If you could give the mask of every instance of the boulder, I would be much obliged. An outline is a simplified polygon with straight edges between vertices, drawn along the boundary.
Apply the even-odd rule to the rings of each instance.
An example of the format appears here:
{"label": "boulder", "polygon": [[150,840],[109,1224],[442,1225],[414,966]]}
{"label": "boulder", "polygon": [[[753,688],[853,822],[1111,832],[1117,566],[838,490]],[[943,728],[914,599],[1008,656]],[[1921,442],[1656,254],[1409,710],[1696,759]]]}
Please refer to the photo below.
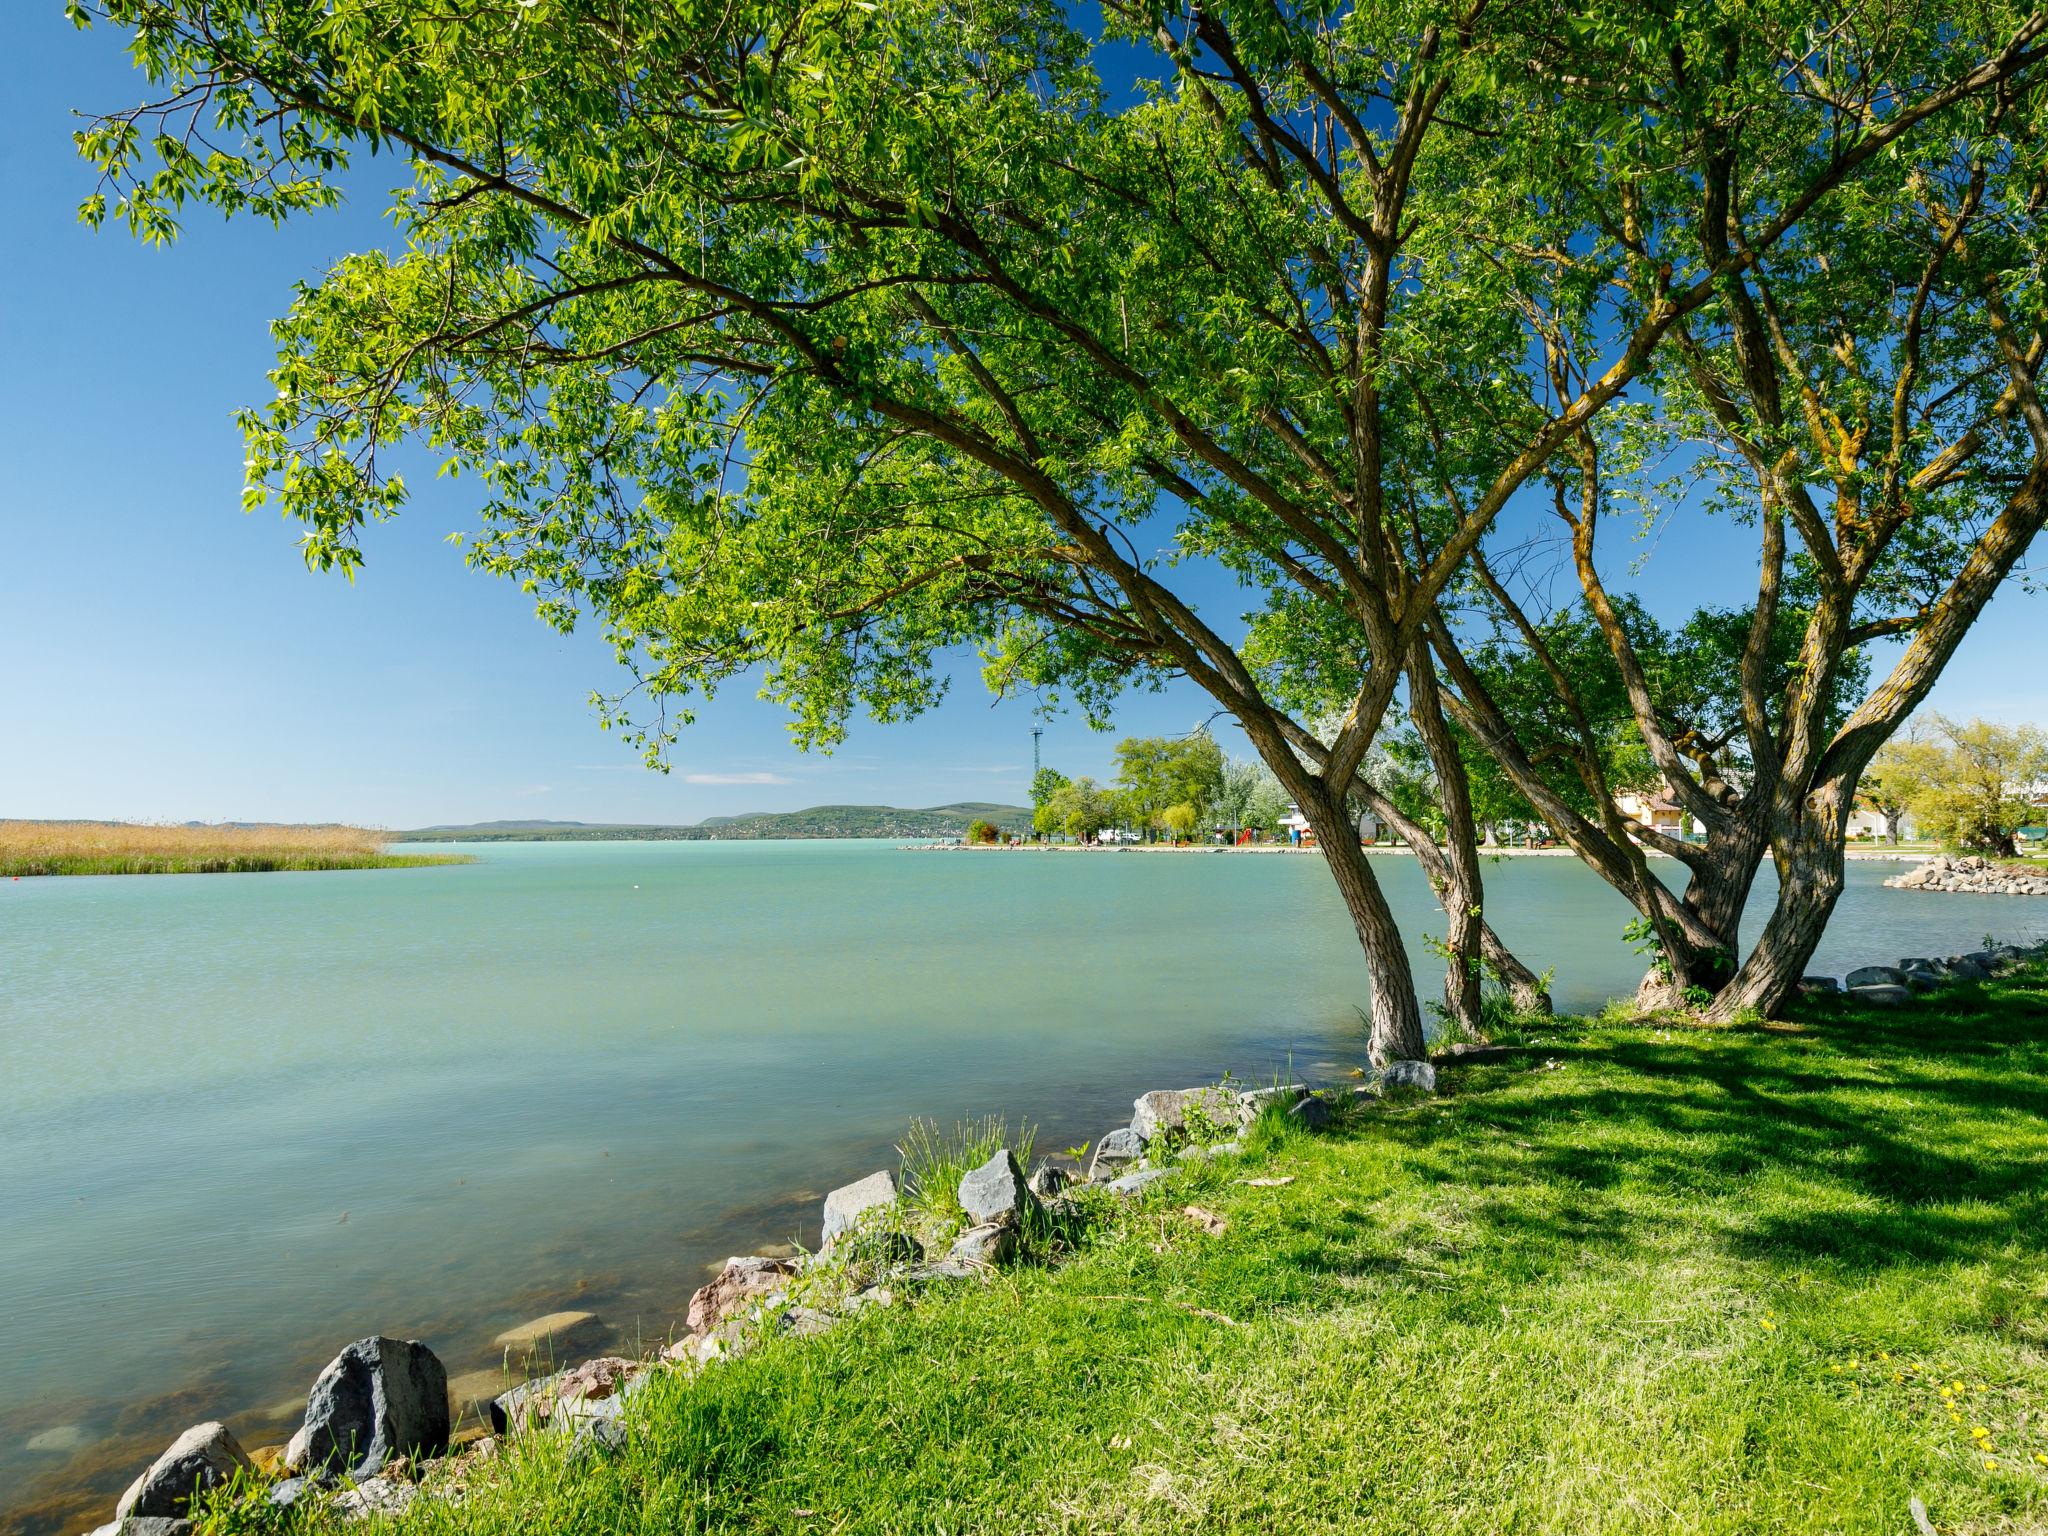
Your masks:
{"label": "boulder", "polygon": [[1434,1094],[1437,1084],[1435,1067],[1427,1061],[1397,1060],[1387,1064],[1378,1075],[1378,1082],[1383,1089],[1405,1089]]}
{"label": "boulder", "polygon": [[782,1310],[776,1316],[774,1326],[777,1333],[799,1338],[816,1336],[836,1326],[842,1319],[834,1313],[811,1307],[793,1306]]}
{"label": "boulder", "polygon": [[567,1460],[571,1467],[599,1457],[615,1455],[626,1447],[627,1433],[624,1425],[616,1419],[596,1419],[582,1421],[577,1425],[567,1455]]}
{"label": "boulder", "polygon": [[305,1497],[313,1485],[310,1480],[302,1476],[292,1476],[274,1483],[265,1496],[266,1503],[279,1509],[289,1509]]}
{"label": "boulder", "polygon": [[1153,1090],[1135,1099],[1131,1128],[1142,1142],[1148,1145],[1163,1135],[1190,1129],[1190,1119],[1217,1128],[1228,1128],[1239,1124],[1239,1109],[1235,1094],[1225,1088],[1212,1086],[1177,1090]]}
{"label": "boulder", "polygon": [[446,1450],[451,1427],[448,1378],[440,1361],[424,1343],[381,1337],[362,1339],[345,1348],[319,1375],[309,1395],[305,1421],[286,1459],[291,1470],[341,1473],[358,1482],[371,1478],[394,1456],[438,1455]]}
{"label": "boulder", "polygon": [[332,1506],[334,1513],[344,1520],[352,1523],[378,1516],[395,1516],[403,1513],[419,1495],[419,1488],[412,1483],[379,1475],[347,1488],[336,1497]]}
{"label": "boulder", "polygon": [[1840,982],[1834,976],[1804,976],[1797,985],[1797,991],[1803,996],[1838,995],[1842,990]]}
{"label": "boulder", "polygon": [[1892,1007],[1903,1005],[1912,999],[1913,994],[1907,986],[1897,984],[1880,983],[1849,987],[1846,994],[1850,999],[1875,1006]]}
{"label": "boulder", "polygon": [[1168,1176],[1171,1170],[1165,1169],[1143,1169],[1126,1174],[1110,1182],[1106,1187],[1114,1193],[1128,1197],[1137,1195],[1149,1185]]}
{"label": "boulder", "polygon": [[1308,1095],[1293,1105],[1287,1112],[1288,1119],[1295,1124],[1310,1129],[1319,1129],[1329,1124],[1335,1112],[1327,1101],[1315,1095]]}
{"label": "boulder", "polygon": [[1024,1175],[1013,1153],[1007,1148],[1000,1148],[982,1165],[965,1174],[958,1185],[957,1196],[963,1210],[974,1225],[1014,1224],[1038,1215],[1038,1200],[1027,1186]]}
{"label": "boulder", "polygon": [[1031,1174],[1028,1184],[1029,1191],[1041,1200],[1049,1199],[1063,1191],[1072,1181],[1071,1176],[1066,1169],[1049,1163],[1043,1163]]}
{"label": "boulder", "polygon": [[868,1212],[892,1205],[896,1199],[894,1180],[888,1171],[882,1170],[854,1183],[835,1189],[827,1196],[824,1204],[822,1246],[828,1250],[840,1238],[852,1230],[861,1216]]}
{"label": "boulder", "polygon": [[132,1516],[100,1526],[90,1536],[191,1536],[196,1528],[191,1520],[179,1518],[150,1516]]}
{"label": "boulder", "polygon": [[1016,1246],[1016,1231],[1013,1223],[986,1223],[969,1228],[954,1243],[948,1256],[951,1262],[991,1268],[1006,1261],[1014,1254]]}
{"label": "boulder", "polygon": [[237,1473],[254,1469],[233,1434],[220,1422],[204,1422],[185,1431],[129,1486],[116,1506],[116,1524],[134,1517],[183,1518],[194,1495],[229,1482]]}
{"label": "boulder", "polygon": [[1106,1133],[1097,1144],[1088,1171],[1088,1179],[1092,1181],[1111,1173],[1119,1166],[1136,1161],[1143,1156],[1144,1146],[1136,1131],[1127,1126]]}
{"label": "boulder", "polygon": [[586,1311],[565,1310],[544,1315],[501,1332],[494,1338],[494,1345],[512,1359],[523,1364],[538,1361],[551,1361],[593,1341],[603,1333],[603,1326],[596,1314]]}
{"label": "boulder", "polygon": [[1240,1126],[1248,1127],[1270,1105],[1290,1106],[1310,1092],[1306,1084],[1294,1083],[1264,1087],[1243,1091],[1236,1095]]}
{"label": "boulder", "polygon": [[735,1256],[727,1259],[719,1275],[692,1294],[687,1313],[687,1327],[694,1332],[706,1331],[730,1314],[754,1300],[784,1289],[788,1280],[796,1274],[797,1266],[792,1259],[758,1256]]}
{"label": "boulder", "polygon": [[1880,985],[1903,986],[1906,978],[1901,970],[1888,966],[1868,966],[1851,971],[1846,978],[1846,987],[1852,991],[1862,987]]}
{"label": "boulder", "polygon": [[452,1413],[458,1417],[472,1409],[482,1410],[490,1401],[517,1384],[517,1378],[501,1367],[493,1367],[464,1373],[449,1380],[449,1394]]}
{"label": "boulder", "polygon": [[1234,1140],[1210,1145],[1193,1144],[1183,1148],[1177,1155],[1178,1161],[1197,1162],[1209,1159],[1241,1155],[1242,1143]]}
{"label": "boulder", "polygon": [[1960,981],[1982,981],[1990,978],[1990,970],[1973,955],[1950,958],[1946,966],[1946,972],[1950,979]]}
{"label": "boulder", "polygon": [[607,1355],[517,1386],[489,1402],[487,1411],[493,1433],[499,1436],[546,1427],[582,1417],[609,1415],[632,1390],[643,1369],[638,1362]]}

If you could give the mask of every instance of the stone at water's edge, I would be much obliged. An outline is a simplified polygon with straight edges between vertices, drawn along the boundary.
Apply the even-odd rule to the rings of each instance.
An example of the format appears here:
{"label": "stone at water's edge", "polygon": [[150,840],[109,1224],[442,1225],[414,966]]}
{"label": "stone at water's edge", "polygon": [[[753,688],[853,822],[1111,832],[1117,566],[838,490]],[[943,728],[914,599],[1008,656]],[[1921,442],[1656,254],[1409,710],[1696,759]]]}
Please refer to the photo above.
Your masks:
{"label": "stone at water's edge", "polygon": [[1109,1183],[1106,1187],[1111,1191],[1120,1195],[1133,1196],[1139,1193],[1151,1183],[1169,1176],[1171,1169],[1146,1169],[1127,1174]]}
{"label": "stone at water's edge", "polygon": [[1128,1127],[1122,1127],[1105,1134],[1098,1143],[1088,1170],[1088,1178],[1093,1181],[1120,1165],[1138,1160],[1143,1154],[1143,1144],[1135,1131]]}
{"label": "stone at water's edge", "polygon": [[520,1361],[539,1359],[552,1360],[559,1354],[590,1342],[604,1330],[600,1319],[592,1312],[564,1310],[545,1315],[501,1332],[493,1339],[494,1346]]}
{"label": "stone at water's edge", "polygon": [[1436,1068],[1428,1061],[1398,1060],[1389,1063],[1379,1074],[1378,1081],[1383,1088],[1401,1088],[1433,1093],[1437,1090]]}
{"label": "stone at water's edge", "polygon": [[1851,971],[1846,978],[1846,986],[1852,991],[1862,987],[1883,985],[1903,986],[1906,980],[1904,972],[1892,966],[1868,966]]}
{"label": "stone at water's edge", "polygon": [[1241,1127],[1248,1127],[1271,1103],[1291,1106],[1311,1091],[1305,1083],[1293,1083],[1247,1090],[1237,1094],[1238,1116]]}
{"label": "stone at water's edge", "polygon": [[90,1536],[191,1536],[195,1529],[193,1521],[182,1518],[143,1516],[131,1516],[97,1528]]}
{"label": "stone at water's edge", "polygon": [[1289,1119],[1298,1125],[1310,1129],[1319,1129],[1329,1124],[1335,1112],[1326,1100],[1314,1095],[1308,1095],[1292,1106],[1287,1113]]}
{"label": "stone at water's edge", "polygon": [[444,1366],[424,1343],[380,1337],[362,1339],[345,1348],[318,1377],[309,1395],[306,1419],[287,1459],[292,1470],[339,1472],[358,1482],[374,1476],[393,1456],[438,1455],[446,1450],[450,1434],[449,1385]]}
{"label": "stone at water's edge", "polygon": [[1849,998],[1868,1004],[1887,1007],[1899,1006],[1911,1001],[1913,994],[1909,988],[1900,984],[1882,983],[1849,986],[1846,994]]}
{"label": "stone at water's edge", "polygon": [[705,1332],[750,1301],[782,1289],[797,1272],[797,1264],[791,1259],[758,1256],[729,1257],[720,1274],[692,1295],[686,1318],[687,1327],[693,1332]]}
{"label": "stone at water's edge", "polygon": [[963,1176],[956,1191],[960,1205],[974,1225],[1013,1223],[1036,1213],[1038,1201],[1027,1186],[1021,1169],[1013,1153],[1007,1147],[1001,1148],[982,1165]]}
{"label": "stone at water's edge", "polygon": [[1066,1169],[1047,1163],[1039,1166],[1031,1175],[1027,1185],[1031,1193],[1042,1200],[1051,1198],[1063,1191],[1072,1180]]}
{"label": "stone at water's edge", "polygon": [[128,1488],[116,1506],[116,1523],[132,1517],[184,1517],[195,1494],[228,1483],[237,1472],[254,1470],[237,1439],[219,1422],[206,1422],[184,1431]]}
{"label": "stone at water's edge", "polygon": [[1235,1093],[1220,1087],[1210,1086],[1177,1090],[1156,1090],[1143,1094],[1135,1101],[1131,1128],[1141,1142],[1148,1144],[1163,1133],[1186,1129],[1191,1115],[1203,1118],[1219,1128],[1237,1124],[1239,1111]]}
{"label": "stone at water's edge", "polygon": [[822,1246],[829,1249],[836,1240],[847,1233],[865,1212],[894,1204],[896,1191],[892,1175],[886,1170],[881,1170],[861,1180],[834,1190],[827,1196],[824,1204]]}
{"label": "stone at water's edge", "polygon": [[1830,976],[1805,976],[1797,985],[1797,989],[1801,995],[1830,995],[1837,994],[1842,990],[1841,985],[1837,978]]}

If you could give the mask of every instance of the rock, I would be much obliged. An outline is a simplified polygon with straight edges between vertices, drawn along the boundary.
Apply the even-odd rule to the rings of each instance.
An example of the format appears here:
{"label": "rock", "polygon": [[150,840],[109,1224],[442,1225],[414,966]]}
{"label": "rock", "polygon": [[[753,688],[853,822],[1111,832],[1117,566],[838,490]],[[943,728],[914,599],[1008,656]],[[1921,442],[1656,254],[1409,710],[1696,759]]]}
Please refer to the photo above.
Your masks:
{"label": "rock", "polygon": [[822,1247],[829,1250],[837,1240],[852,1230],[861,1216],[868,1212],[892,1205],[896,1199],[896,1189],[890,1172],[882,1170],[854,1183],[833,1190],[826,1198],[824,1205]]}
{"label": "rock", "polygon": [[1171,1169],[1144,1169],[1127,1174],[1112,1181],[1106,1186],[1110,1191],[1126,1197],[1135,1196],[1152,1183],[1169,1176]]}
{"label": "rock", "polygon": [[1910,989],[1903,985],[1883,983],[1852,986],[1847,989],[1847,996],[1853,1000],[1877,1006],[1888,1007],[1900,1006],[1910,1001],[1913,995]]}
{"label": "rock", "polygon": [[1930,975],[1937,974],[1933,960],[1925,957],[1903,958],[1898,962],[1898,969],[1909,976],[1916,972],[1922,972]]}
{"label": "rock", "polygon": [[1289,1107],[1311,1091],[1306,1084],[1294,1083],[1266,1087],[1240,1092],[1237,1096],[1240,1125],[1247,1127],[1270,1105],[1277,1104]]}
{"label": "rock", "polygon": [[1013,1153],[1007,1148],[1001,1148],[983,1164],[962,1177],[957,1192],[959,1203],[973,1225],[1012,1224],[1037,1216],[1039,1201],[1026,1185],[1023,1173]]}
{"label": "rock", "polygon": [[1803,996],[1838,995],[1842,990],[1840,982],[1832,976],[1806,976],[1801,979],[1797,986],[1798,993]]}
{"label": "rock", "polygon": [[[607,1355],[517,1386],[489,1402],[487,1411],[493,1433],[500,1436],[547,1427],[581,1417],[602,1416],[614,1410],[600,1405],[613,1404],[631,1393],[644,1368],[636,1361]],[[680,1358],[664,1350],[664,1358]]]}
{"label": "rock", "polygon": [[1177,1154],[1178,1160],[1190,1162],[1241,1155],[1242,1143],[1234,1140],[1206,1146],[1195,1143],[1184,1148]]}
{"label": "rock", "polygon": [[1904,969],[1905,983],[1910,990],[1921,993],[1935,991],[1941,984],[1941,978],[1931,970]]}
{"label": "rock", "polygon": [[360,1521],[375,1516],[395,1516],[403,1513],[419,1495],[419,1488],[414,1484],[393,1478],[380,1476],[370,1478],[345,1489],[335,1499],[332,1506],[334,1513],[345,1521]]}
{"label": "rock", "polygon": [[949,1261],[975,1266],[992,1267],[1006,1261],[1015,1253],[1016,1233],[1013,1223],[986,1223],[970,1228],[955,1241],[948,1255]]}
{"label": "rock", "polygon": [[1868,966],[1851,971],[1846,978],[1846,987],[1852,991],[1862,987],[1880,985],[1903,986],[1906,978],[1901,970],[1888,966]]}
{"label": "rock", "polygon": [[450,1380],[449,1393],[452,1414],[458,1416],[473,1409],[480,1410],[494,1398],[506,1392],[517,1384],[518,1378],[502,1367],[467,1372]]}
{"label": "rock", "polygon": [[1433,1094],[1437,1087],[1436,1069],[1429,1061],[1397,1060],[1388,1064],[1378,1075],[1378,1082],[1383,1089],[1406,1089]]}
{"label": "rock", "polygon": [[187,1519],[155,1516],[131,1516],[97,1528],[91,1536],[191,1536],[195,1529],[193,1522]]}
{"label": "rock", "polygon": [[799,1338],[817,1336],[836,1326],[842,1319],[836,1314],[812,1307],[794,1306],[780,1311],[775,1318],[776,1333]]}
{"label": "rock", "polygon": [[538,1361],[550,1362],[582,1345],[591,1343],[604,1329],[596,1314],[586,1311],[565,1310],[547,1314],[501,1332],[494,1340],[494,1345],[514,1360],[523,1363]]}
{"label": "rock", "polygon": [[857,1292],[846,1300],[842,1310],[849,1315],[870,1308],[885,1308],[893,1306],[895,1298],[891,1290],[882,1286],[871,1286]]}
{"label": "rock", "polygon": [[183,1518],[195,1494],[226,1484],[239,1472],[254,1470],[236,1438],[219,1422],[205,1422],[184,1431],[130,1486],[116,1505],[116,1523],[135,1517]]}
{"label": "rock", "polygon": [[1946,971],[1950,979],[1960,981],[1981,981],[1990,979],[1990,971],[1973,956],[1961,956],[1952,958],[1947,962]]}
{"label": "rock", "polygon": [[1223,1088],[1213,1086],[1178,1090],[1153,1090],[1135,1100],[1131,1128],[1142,1143],[1149,1144],[1163,1135],[1189,1130],[1192,1119],[1197,1130],[1204,1125],[1221,1129],[1237,1125],[1240,1111],[1235,1094]]}
{"label": "rock", "polygon": [[615,1419],[586,1420],[577,1425],[567,1456],[568,1463],[572,1465],[597,1457],[614,1455],[626,1448],[627,1432],[623,1424]]}
{"label": "rock", "polygon": [[554,1379],[553,1397],[557,1403],[565,1406],[595,1403],[626,1395],[633,1381],[644,1370],[639,1362],[622,1357],[608,1356],[586,1361],[560,1373]]}
{"label": "rock", "polygon": [[1106,1133],[1097,1144],[1088,1172],[1088,1179],[1092,1181],[1112,1173],[1118,1166],[1136,1161],[1143,1156],[1144,1146],[1136,1131],[1127,1126]]}
{"label": "rock", "polygon": [[1300,1126],[1312,1129],[1319,1129],[1327,1125],[1333,1117],[1332,1107],[1326,1100],[1314,1095],[1310,1095],[1303,1098],[1287,1111],[1289,1120]]}
{"label": "rock", "polygon": [[394,1456],[438,1455],[446,1450],[451,1427],[448,1380],[441,1362],[424,1343],[381,1337],[362,1339],[345,1348],[322,1372],[309,1394],[305,1423],[293,1442],[298,1454],[287,1457],[292,1470],[337,1471],[358,1482],[371,1478]]}
{"label": "rock", "polygon": [[730,1314],[755,1299],[784,1289],[788,1280],[797,1273],[797,1266],[791,1259],[756,1256],[729,1257],[718,1276],[695,1292],[691,1298],[686,1319],[688,1328],[694,1332],[706,1331]]}
{"label": "rock", "polygon": [[304,1498],[313,1486],[310,1480],[302,1476],[293,1476],[275,1483],[266,1494],[266,1502],[274,1507],[288,1509]]}
{"label": "rock", "polygon": [[1028,1187],[1032,1194],[1042,1200],[1049,1199],[1063,1191],[1072,1181],[1071,1175],[1064,1168],[1048,1163],[1040,1165],[1030,1176]]}
{"label": "rock", "polygon": [[28,1452],[38,1454],[69,1455],[85,1447],[90,1441],[83,1427],[76,1425],[63,1425],[47,1429],[31,1437],[24,1445]]}

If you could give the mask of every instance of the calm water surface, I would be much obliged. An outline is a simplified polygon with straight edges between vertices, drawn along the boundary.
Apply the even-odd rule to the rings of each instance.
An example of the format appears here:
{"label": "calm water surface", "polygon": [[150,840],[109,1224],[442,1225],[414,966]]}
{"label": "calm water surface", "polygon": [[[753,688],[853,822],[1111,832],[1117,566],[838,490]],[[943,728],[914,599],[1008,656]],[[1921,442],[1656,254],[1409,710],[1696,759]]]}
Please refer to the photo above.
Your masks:
{"label": "calm water surface", "polygon": [[[456,1374],[496,1363],[488,1341],[503,1326],[568,1304],[598,1312],[621,1343],[667,1335],[709,1262],[774,1240],[814,1241],[822,1190],[886,1164],[908,1118],[1003,1112],[1038,1123],[1043,1147],[1088,1139],[1126,1118],[1135,1091],[1221,1074],[1334,1073],[1359,1058],[1363,964],[1321,860],[1304,856],[936,854],[851,842],[494,845],[472,867],[330,874],[68,879],[0,884],[0,1065],[0,1528],[40,1533],[94,1524],[131,1475],[187,1423],[226,1415],[249,1446],[285,1439],[312,1375],[343,1342],[375,1331],[427,1338]],[[1531,963],[1557,966],[1559,1005],[1586,1008],[1631,987],[1641,967],[1617,938],[1629,910],[1573,860],[1524,858],[1488,866],[1488,914]],[[1890,864],[1856,864],[1818,970],[2048,934],[2048,903],[1882,890]],[[1411,860],[1379,865],[1411,936],[1441,927]],[[1432,990],[1438,965],[1418,947],[1414,962]]]}

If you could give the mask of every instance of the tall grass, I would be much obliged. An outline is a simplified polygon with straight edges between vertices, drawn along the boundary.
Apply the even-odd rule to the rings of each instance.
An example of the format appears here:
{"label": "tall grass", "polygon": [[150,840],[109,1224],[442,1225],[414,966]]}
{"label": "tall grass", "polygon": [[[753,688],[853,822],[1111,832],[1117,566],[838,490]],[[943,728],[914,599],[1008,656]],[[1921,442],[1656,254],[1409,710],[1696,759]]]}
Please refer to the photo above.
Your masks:
{"label": "tall grass", "polygon": [[902,1161],[902,1196],[905,1204],[948,1231],[965,1224],[965,1213],[959,1202],[958,1185],[965,1174],[984,1164],[1004,1146],[1011,1147],[1020,1166],[1028,1171],[1035,1144],[1035,1126],[1021,1124],[1013,1141],[1005,1117],[989,1116],[957,1123],[948,1131],[933,1120],[913,1119],[902,1143],[897,1148]]}
{"label": "tall grass", "polygon": [[212,825],[0,820],[0,877],[75,875],[297,871],[406,867],[470,861],[464,856],[394,855],[385,851],[388,834],[341,825]]}

